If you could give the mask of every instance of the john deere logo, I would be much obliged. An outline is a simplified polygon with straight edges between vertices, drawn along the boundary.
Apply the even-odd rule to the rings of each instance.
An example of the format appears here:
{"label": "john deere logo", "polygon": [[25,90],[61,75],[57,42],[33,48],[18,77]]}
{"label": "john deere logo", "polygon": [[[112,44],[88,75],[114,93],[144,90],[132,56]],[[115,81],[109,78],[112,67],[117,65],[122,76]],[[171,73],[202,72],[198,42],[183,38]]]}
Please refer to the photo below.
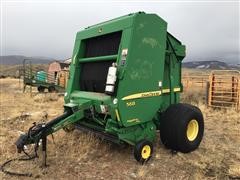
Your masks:
{"label": "john deere logo", "polygon": [[142,93],[142,97],[149,97],[156,96],[160,96],[162,94],[159,92],[151,92],[147,93]]}
{"label": "john deere logo", "polygon": [[132,99],[143,98],[156,96],[160,96],[161,95],[161,91],[149,91],[151,92],[146,92],[134,94],[127,96],[123,97],[122,100],[127,100]]}

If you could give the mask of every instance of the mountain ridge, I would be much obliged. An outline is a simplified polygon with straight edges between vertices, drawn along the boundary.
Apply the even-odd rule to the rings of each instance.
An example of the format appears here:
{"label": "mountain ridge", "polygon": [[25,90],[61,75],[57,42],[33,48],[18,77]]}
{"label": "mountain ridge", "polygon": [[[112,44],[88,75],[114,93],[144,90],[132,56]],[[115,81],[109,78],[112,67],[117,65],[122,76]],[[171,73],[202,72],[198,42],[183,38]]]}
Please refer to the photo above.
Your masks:
{"label": "mountain ridge", "polygon": [[193,61],[183,62],[182,65],[184,68],[199,69],[217,69],[221,70],[230,69],[238,69],[240,68],[239,65],[230,64],[229,62],[229,64],[225,62],[216,60],[208,60],[206,61]]}

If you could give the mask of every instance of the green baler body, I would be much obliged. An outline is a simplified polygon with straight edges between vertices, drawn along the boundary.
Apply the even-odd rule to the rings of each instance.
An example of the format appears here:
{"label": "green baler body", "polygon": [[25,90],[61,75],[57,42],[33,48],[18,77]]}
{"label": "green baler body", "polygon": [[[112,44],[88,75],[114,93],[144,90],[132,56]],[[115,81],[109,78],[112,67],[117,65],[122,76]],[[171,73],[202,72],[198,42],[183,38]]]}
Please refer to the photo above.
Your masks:
{"label": "green baler body", "polygon": [[[77,33],[72,58],[70,69],[70,77],[65,95],[65,108],[72,108],[77,115],[70,118],[69,122],[75,122],[80,125],[108,134],[116,138],[117,143],[126,142],[133,145],[143,139],[153,141],[156,135],[156,129],[158,129],[161,121],[161,114],[168,106],[179,102],[179,94],[182,90],[181,77],[181,62],[185,55],[185,46],[179,41],[167,32],[167,23],[157,15],[153,14],[146,14],[142,12],[131,14],[89,27]],[[115,94],[109,95],[103,92],[92,92],[83,90],[80,83],[84,64],[97,63],[107,63],[108,61],[117,63],[117,79],[115,87]],[[117,51],[101,52],[96,52],[94,56],[86,56],[86,52],[91,48],[88,44],[90,39],[95,42],[102,37],[109,36],[108,40],[104,40],[104,43],[111,43],[111,35],[116,35],[120,36],[120,41],[117,45]],[[93,119],[86,117],[85,111],[93,108],[96,115]],[[101,106],[107,107],[108,113],[102,113]],[[62,126],[66,125],[63,121]],[[100,45],[101,48],[106,45]]]}

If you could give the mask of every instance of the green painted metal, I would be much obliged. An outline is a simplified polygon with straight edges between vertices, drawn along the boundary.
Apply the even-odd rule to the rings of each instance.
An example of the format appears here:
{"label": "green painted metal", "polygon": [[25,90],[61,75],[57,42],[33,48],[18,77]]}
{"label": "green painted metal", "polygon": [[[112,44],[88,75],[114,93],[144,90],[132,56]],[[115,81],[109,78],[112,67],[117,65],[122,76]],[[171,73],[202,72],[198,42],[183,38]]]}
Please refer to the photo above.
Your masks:
{"label": "green painted metal", "polygon": [[[161,122],[161,118],[160,113],[164,111],[169,105],[179,102],[179,95],[182,90],[181,75],[181,62],[185,56],[185,46],[167,31],[167,22],[155,14],[146,14],[142,12],[131,14],[89,27],[77,33],[72,58],[70,69],[70,78],[68,81],[67,89],[64,97],[65,103],[65,111],[71,110],[72,114],[55,124],[47,134],[52,133],[62,128],[71,124],[77,124],[97,130],[115,137],[119,143],[125,142],[132,145],[143,139],[154,141],[156,134],[156,130]],[[83,63],[88,62],[105,61],[108,60],[114,60],[117,65],[117,76],[116,87],[114,95],[108,95],[104,93],[88,92],[82,91],[80,85],[81,67]],[[92,38],[119,31],[121,31],[121,40],[118,51],[118,54],[88,58],[84,58],[86,39]],[[90,117],[85,114],[88,111],[92,113]],[[102,112],[102,107],[106,108],[107,112]]]}
{"label": "green painted metal", "polygon": [[[130,14],[119,18],[89,27],[77,33],[70,70],[70,78],[68,83],[67,92],[65,96],[65,103],[73,102],[79,105],[82,98],[91,100],[91,107],[94,107],[98,113],[101,113],[100,105],[106,105],[109,110],[108,118],[104,120],[100,119],[105,125],[99,124],[99,126],[103,126],[104,131],[115,135],[121,140],[133,145],[141,139],[148,139],[152,141],[155,137],[155,131],[158,127],[161,120],[157,114],[166,109],[170,104],[179,103],[179,93],[182,89],[181,78],[181,62],[185,55],[185,46],[167,31],[167,23],[157,15],[153,14],[145,14],[143,11],[138,13]],[[92,62],[104,60],[112,60],[113,58],[117,64],[117,83],[116,95],[112,96],[91,92],[85,92],[81,91],[79,83],[81,72],[81,62]],[[119,47],[118,54],[114,55],[99,57],[83,58],[85,49],[84,40],[90,38],[100,36],[118,31],[122,32],[121,42]],[[128,51],[125,65],[121,65],[122,53],[123,48]],[[85,125],[91,125],[91,120],[87,120],[83,118],[78,123],[84,122]],[[117,99],[117,104],[113,103],[114,99]],[[158,83],[162,84],[161,88]]]}
{"label": "green painted metal", "polygon": [[110,55],[108,56],[103,56],[97,57],[83,58],[79,59],[80,62],[91,62],[96,61],[94,62],[99,61],[105,60],[104,61],[108,60],[112,60],[117,59],[117,55]]}

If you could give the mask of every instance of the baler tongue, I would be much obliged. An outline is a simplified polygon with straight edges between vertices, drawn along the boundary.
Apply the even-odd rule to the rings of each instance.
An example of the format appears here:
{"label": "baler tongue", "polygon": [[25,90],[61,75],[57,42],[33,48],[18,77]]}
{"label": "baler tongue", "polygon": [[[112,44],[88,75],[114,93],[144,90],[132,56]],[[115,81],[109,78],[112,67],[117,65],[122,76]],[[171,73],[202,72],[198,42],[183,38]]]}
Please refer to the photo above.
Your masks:
{"label": "baler tongue", "polygon": [[52,120],[45,124],[46,123],[38,123],[40,124],[33,123],[33,126],[29,128],[28,132],[24,134],[21,134],[17,141],[16,140],[15,144],[17,147],[18,152],[21,153],[23,150],[24,152],[24,146],[30,144],[36,144],[40,141],[39,140],[53,133],[54,131],[55,130],[51,129],[63,120],[72,115],[72,112],[70,111],[65,111],[64,114]]}
{"label": "baler tongue", "polygon": [[60,116],[59,116],[45,124],[46,123],[34,123],[32,127],[30,127],[27,133],[23,134],[21,134],[17,141],[16,140],[15,144],[17,147],[18,152],[20,153],[24,150],[24,146],[27,145],[31,144],[35,144],[35,148],[38,147],[38,144],[41,138],[42,142],[42,148],[44,161],[44,165],[46,165],[46,137],[51,134],[63,128],[80,120],[84,117],[83,111],[88,108],[89,108],[91,104],[91,100],[84,100],[84,99],[78,104],[71,103],[65,104],[65,109],[66,111]]}

